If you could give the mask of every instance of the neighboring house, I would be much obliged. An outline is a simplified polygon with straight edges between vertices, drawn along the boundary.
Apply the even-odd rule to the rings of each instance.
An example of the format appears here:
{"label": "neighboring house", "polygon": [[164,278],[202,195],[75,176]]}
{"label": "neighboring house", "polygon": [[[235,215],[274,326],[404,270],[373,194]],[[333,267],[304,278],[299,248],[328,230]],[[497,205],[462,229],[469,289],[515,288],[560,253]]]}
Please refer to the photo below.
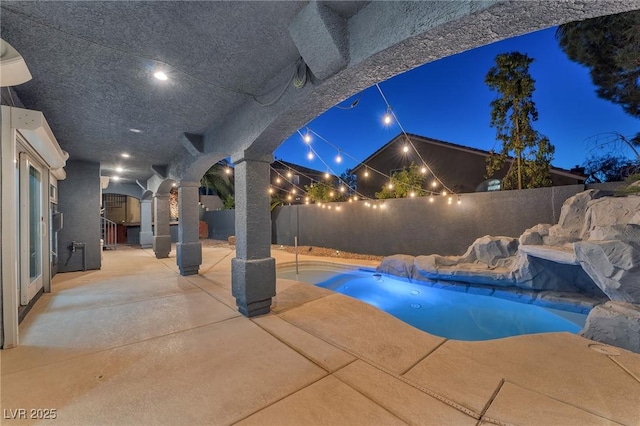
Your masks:
{"label": "neighboring house", "polygon": [[[457,193],[466,193],[480,191],[500,190],[500,180],[506,173],[507,167],[489,179],[485,178],[487,161],[490,153],[486,151],[415,135],[409,134],[411,141],[426,163],[446,186]],[[351,171],[357,176],[358,192],[369,197],[374,197],[388,181],[388,178],[371,170],[374,169],[388,176],[394,172],[408,167],[412,162],[421,165],[421,159],[412,148],[404,153],[403,149],[406,144],[406,137],[401,133],[375,152]],[[573,171],[552,167],[550,171],[553,186],[584,184],[586,176],[576,170]]]}
{"label": "neighboring house", "polygon": [[[315,182],[321,181],[336,184],[338,179],[335,175],[331,175],[327,178],[325,172],[312,169],[292,163],[280,160],[276,160],[271,165],[270,179],[271,187],[276,193],[280,193],[287,202],[294,203],[305,203],[304,196],[305,186],[309,186]],[[291,200],[286,199],[287,195],[291,195]]]}

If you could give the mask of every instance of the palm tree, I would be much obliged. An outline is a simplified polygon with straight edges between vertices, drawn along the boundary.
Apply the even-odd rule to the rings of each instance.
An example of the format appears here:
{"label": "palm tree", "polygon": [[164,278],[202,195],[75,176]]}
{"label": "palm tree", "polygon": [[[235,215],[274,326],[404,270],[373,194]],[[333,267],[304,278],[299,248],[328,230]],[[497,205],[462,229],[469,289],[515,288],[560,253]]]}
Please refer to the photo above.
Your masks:
{"label": "palm tree", "polygon": [[200,183],[205,193],[213,192],[221,198],[225,203],[225,208],[227,204],[225,200],[232,200],[234,196],[234,183],[233,170],[226,160],[221,160],[210,168],[202,177]]}

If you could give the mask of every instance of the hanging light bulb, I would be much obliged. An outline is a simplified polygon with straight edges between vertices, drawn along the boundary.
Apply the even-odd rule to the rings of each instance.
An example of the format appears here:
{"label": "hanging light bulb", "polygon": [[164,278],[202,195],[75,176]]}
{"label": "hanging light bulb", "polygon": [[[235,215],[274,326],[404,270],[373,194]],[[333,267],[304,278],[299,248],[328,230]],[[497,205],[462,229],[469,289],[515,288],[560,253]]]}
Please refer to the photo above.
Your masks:
{"label": "hanging light bulb", "polygon": [[375,203],[372,207],[375,209],[377,209],[377,205]]}
{"label": "hanging light bulb", "polygon": [[449,197],[448,200],[448,204],[451,204],[452,202],[452,197]]}
{"label": "hanging light bulb", "polygon": [[287,200],[291,201],[292,200],[292,196],[290,195],[288,195],[287,198]]}
{"label": "hanging light bulb", "polygon": [[310,200],[310,198],[309,197],[305,197],[305,201],[308,203]]}
{"label": "hanging light bulb", "polygon": [[392,107],[388,106],[387,111],[383,118],[383,123],[386,125],[390,125],[392,122],[393,118],[392,117],[391,108]]}
{"label": "hanging light bulb", "polygon": [[380,209],[384,209],[386,208],[386,204],[385,203],[381,203],[380,205]]}
{"label": "hanging light bulb", "polygon": [[431,185],[431,186],[435,188],[436,186],[437,188],[437,182],[438,181],[434,180]]}
{"label": "hanging light bulb", "polygon": [[292,177],[292,175],[291,171],[288,171],[287,173],[287,177],[290,178]]}
{"label": "hanging light bulb", "polygon": [[461,198],[462,197],[458,196],[457,203],[459,206],[461,203]]}
{"label": "hanging light bulb", "polygon": [[304,139],[305,143],[309,143],[313,140],[312,139],[309,129],[307,127],[307,131],[303,139]]}
{"label": "hanging light bulb", "polygon": [[355,196],[353,197],[354,201],[357,201],[359,199],[357,198],[359,197]]}
{"label": "hanging light bulb", "polygon": [[268,194],[272,194],[274,192],[273,188],[269,188],[268,192],[270,193]]}
{"label": "hanging light bulb", "polygon": [[428,173],[427,172],[427,168],[426,167],[422,167],[421,169],[421,173],[424,174]]}
{"label": "hanging light bulb", "polygon": [[347,189],[343,186],[340,187],[340,192],[344,193],[346,190]]}
{"label": "hanging light bulb", "polygon": [[332,206],[330,205],[329,204],[328,209],[332,209]]}
{"label": "hanging light bulb", "polygon": [[324,175],[325,179],[329,179],[330,177],[330,175],[327,171]]}
{"label": "hanging light bulb", "polygon": [[413,191],[410,192],[410,197],[415,197],[415,192]]}
{"label": "hanging light bulb", "polygon": [[232,171],[231,168],[227,167],[226,169],[225,167],[225,172],[227,175],[231,174]]}
{"label": "hanging light bulb", "polygon": [[310,203],[307,199],[307,201],[305,201],[305,204],[308,205]]}
{"label": "hanging light bulb", "polygon": [[403,148],[403,152],[406,153],[409,151],[409,147],[408,145],[404,145]]}
{"label": "hanging light bulb", "polygon": [[314,155],[312,151],[309,151],[307,155],[307,157],[309,160],[313,160],[314,159]]}
{"label": "hanging light bulb", "polygon": [[296,194],[296,190],[294,187],[291,191],[292,194]]}
{"label": "hanging light bulb", "polygon": [[349,197],[348,202],[353,202],[353,200],[354,199],[350,198]]}
{"label": "hanging light bulb", "polygon": [[336,157],[335,158],[336,163],[341,163],[342,161],[342,157],[340,151],[338,151],[338,153]]}
{"label": "hanging light bulb", "polygon": [[330,197],[334,197],[334,193],[332,190],[329,194]]}
{"label": "hanging light bulb", "polygon": [[429,198],[429,202],[432,203],[434,202],[434,198],[432,194]]}
{"label": "hanging light bulb", "polygon": [[388,184],[388,189],[391,190],[394,188],[394,185],[391,183]]}
{"label": "hanging light bulb", "polygon": [[441,193],[442,196],[446,196],[447,195],[447,191],[445,190],[444,189]]}
{"label": "hanging light bulb", "polygon": [[281,183],[281,178],[279,177],[276,178],[276,183]]}
{"label": "hanging light bulb", "polygon": [[367,169],[365,169],[364,173],[364,177],[368,177],[369,175],[369,173]]}

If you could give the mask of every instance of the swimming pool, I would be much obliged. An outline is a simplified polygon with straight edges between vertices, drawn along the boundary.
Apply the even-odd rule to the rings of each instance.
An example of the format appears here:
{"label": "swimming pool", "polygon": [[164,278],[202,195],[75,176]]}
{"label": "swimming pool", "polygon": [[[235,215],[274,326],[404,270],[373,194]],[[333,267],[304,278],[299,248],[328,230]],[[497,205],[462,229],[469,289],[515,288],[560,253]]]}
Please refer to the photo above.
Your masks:
{"label": "swimming pool", "polygon": [[[576,333],[580,331],[586,319],[586,315],[506,300],[494,297],[435,288],[406,281],[400,278],[377,274],[372,271],[336,269],[324,267],[316,267],[312,269],[302,269],[297,279],[327,288],[370,304],[423,331],[446,338],[471,341],[488,340],[518,335],[548,332],[565,332]],[[278,278],[296,279],[295,269],[278,269]]]}

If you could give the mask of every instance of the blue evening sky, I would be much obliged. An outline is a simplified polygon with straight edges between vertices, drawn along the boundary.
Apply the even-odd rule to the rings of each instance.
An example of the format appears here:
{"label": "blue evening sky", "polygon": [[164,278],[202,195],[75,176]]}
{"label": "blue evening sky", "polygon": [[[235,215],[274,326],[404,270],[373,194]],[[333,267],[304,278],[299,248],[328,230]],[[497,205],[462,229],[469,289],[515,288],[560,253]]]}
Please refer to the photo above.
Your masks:
{"label": "blue evening sky", "polygon": [[[518,51],[535,59],[530,68],[531,75],[536,80],[534,98],[539,114],[539,120],[533,123],[535,129],[548,137],[556,149],[552,165],[569,169],[584,162],[603,138],[596,135],[617,131],[626,136],[633,136],[640,131],[640,120],[625,114],[620,106],[597,97],[587,68],[569,60],[559,47],[554,35],[555,27],[488,45],[427,64],[380,83],[381,88],[406,132],[490,151],[495,146],[495,129],[490,127],[490,103],[498,94],[489,90],[484,81],[485,75],[494,64],[496,54]],[[350,110],[332,108],[309,123],[307,126],[357,160],[350,159],[344,154],[342,164],[335,164],[337,150],[315,136],[311,143],[322,159],[338,174],[356,165],[400,133],[399,125],[384,126],[381,122],[387,107],[374,85],[338,105],[348,107],[354,99],[360,98],[358,105]],[[276,158],[324,171],[328,169],[318,157],[310,161],[307,157],[308,149],[299,134],[295,133],[274,152]]]}

